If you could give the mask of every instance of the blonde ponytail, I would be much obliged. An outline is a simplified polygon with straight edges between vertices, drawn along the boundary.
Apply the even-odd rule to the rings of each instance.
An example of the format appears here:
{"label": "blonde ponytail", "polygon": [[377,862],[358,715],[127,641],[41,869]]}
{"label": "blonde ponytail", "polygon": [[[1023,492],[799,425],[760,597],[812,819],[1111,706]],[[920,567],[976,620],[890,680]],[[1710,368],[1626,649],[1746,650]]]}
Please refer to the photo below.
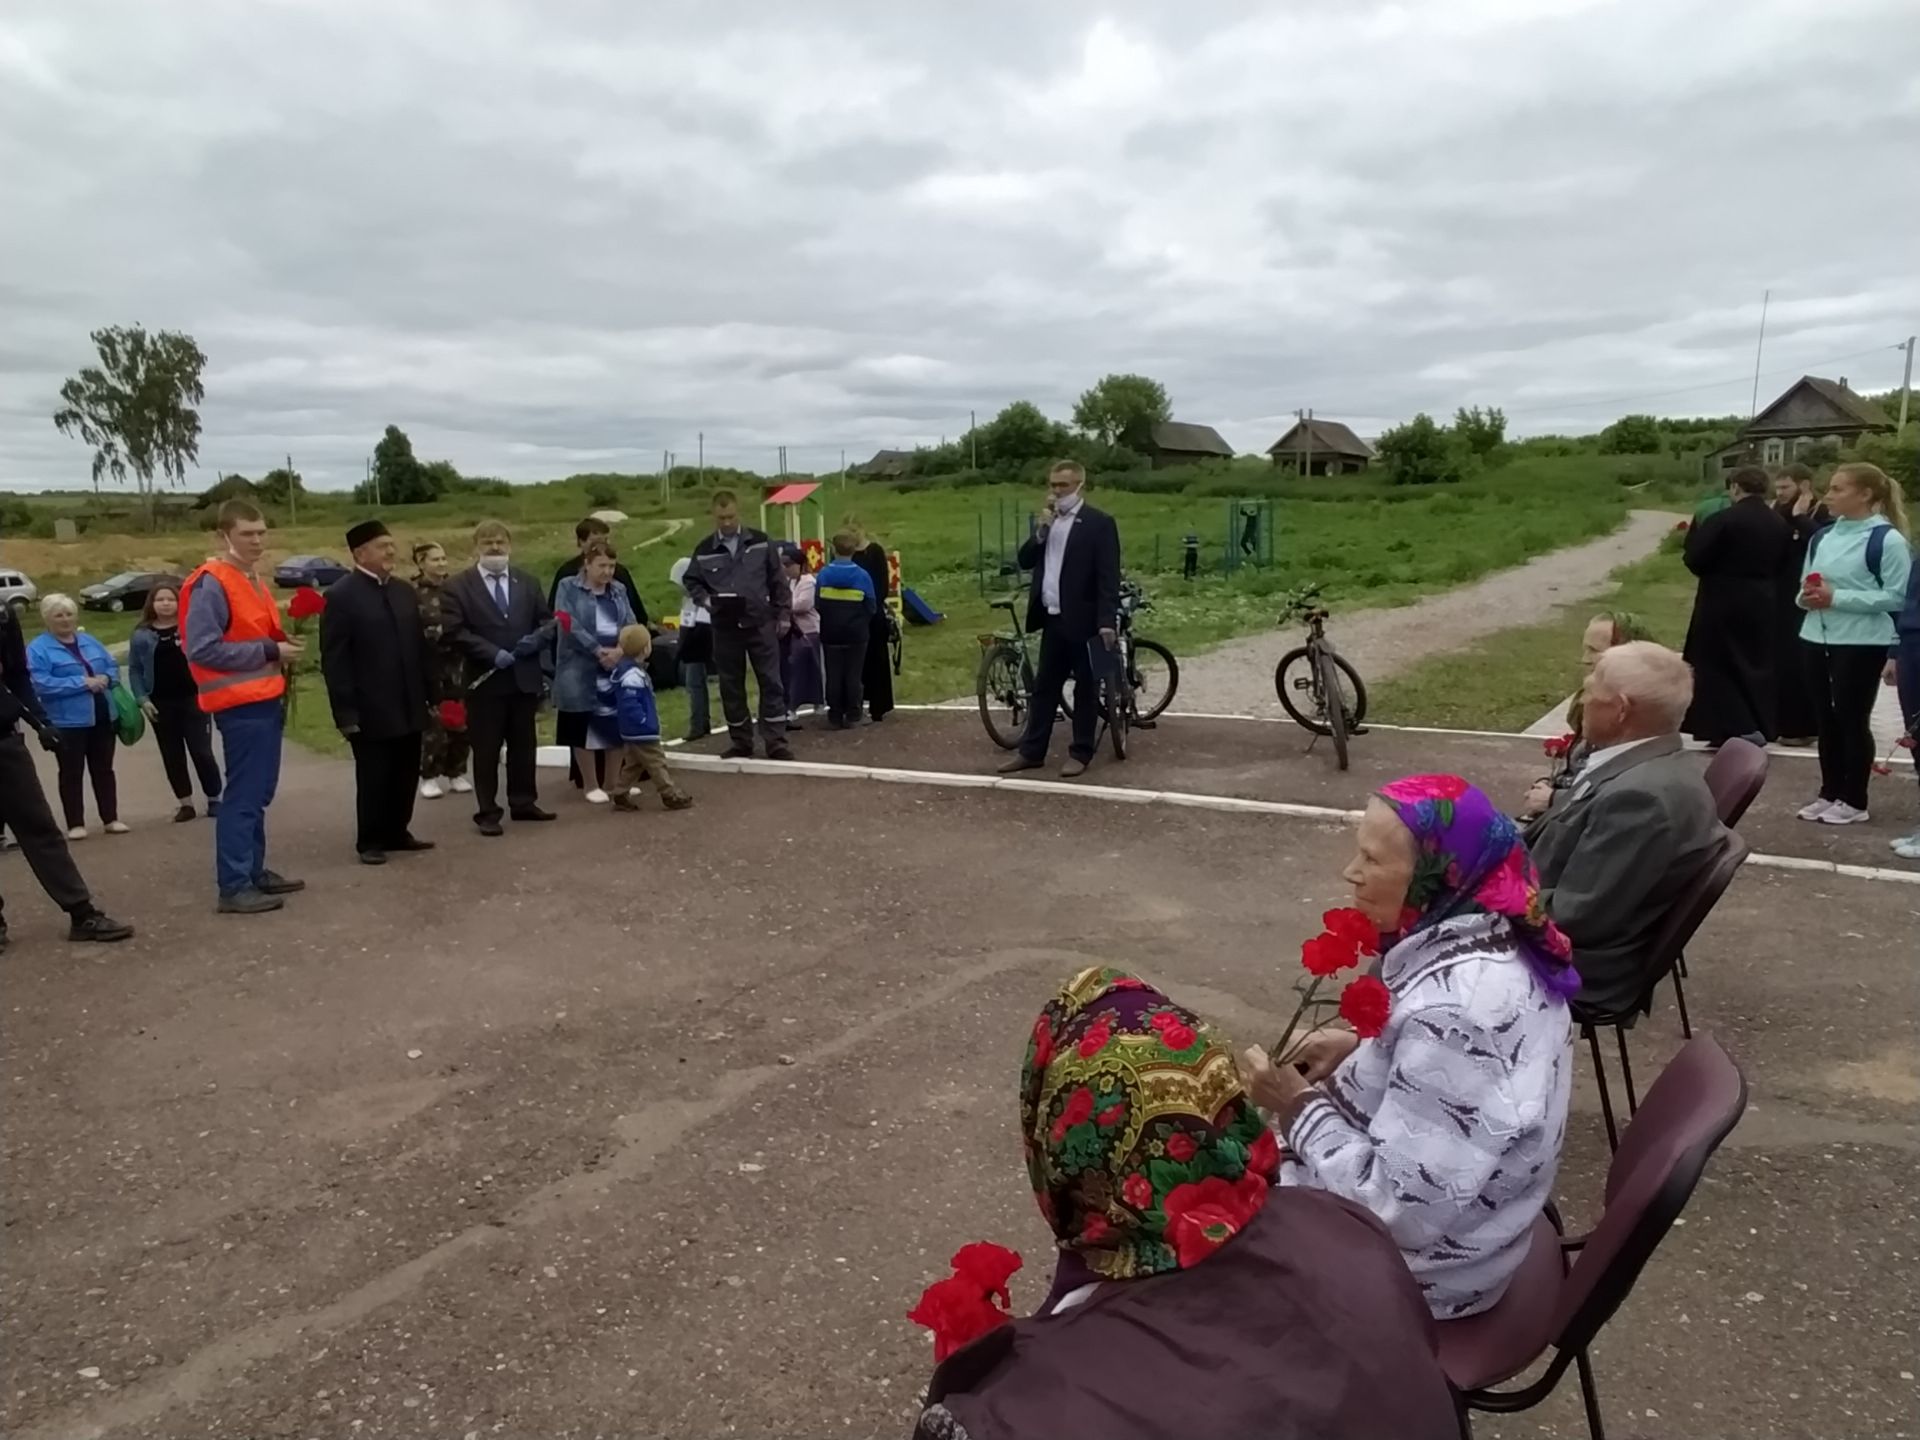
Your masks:
{"label": "blonde ponytail", "polygon": [[1846,477],[1869,493],[1873,500],[1875,510],[1886,517],[1892,526],[1905,535],[1911,537],[1910,527],[1901,490],[1884,471],[1877,466],[1867,462],[1852,462],[1839,466],[1833,473],[1833,478]]}

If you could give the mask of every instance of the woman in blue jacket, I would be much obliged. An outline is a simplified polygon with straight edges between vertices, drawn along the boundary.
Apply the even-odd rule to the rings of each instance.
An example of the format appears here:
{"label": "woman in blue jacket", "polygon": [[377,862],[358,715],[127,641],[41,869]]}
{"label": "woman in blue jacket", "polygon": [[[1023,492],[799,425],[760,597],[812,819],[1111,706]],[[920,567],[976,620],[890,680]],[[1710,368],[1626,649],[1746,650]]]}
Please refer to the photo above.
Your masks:
{"label": "woman in blue jacket", "polygon": [[57,787],[71,841],[86,838],[82,777],[89,773],[100,818],[109,834],[125,834],[129,828],[119,820],[114,762],[117,735],[106,691],[120,677],[117,663],[98,640],[79,629],[78,605],[65,594],[48,594],[39,608],[46,628],[27,645],[30,677],[52,724],[58,733]]}
{"label": "woman in blue jacket", "polygon": [[1800,636],[1808,644],[1809,680],[1819,721],[1819,753],[1822,781],[1818,798],[1797,812],[1802,820],[1839,826],[1868,821],[1868,786],[1875,750],[1871,718],[1887,657],[1896,637],[1894,617],[1905,605],[1911,562],[1902,497],[1888,476],[1870,463],[1840,465],[1828,485],[1825,504],[1836,520],[1810,542],[1798,605],[1807,612]]}
{"label": "woman in blue jacket", "polygon": [[[561,578],[555,590],[554,613],[561,622],[556,635],[552,698],[557,713],[556,740],[572,749],[582,777],[595,777],[594,752],[620,749],[611,672],[623,658],[617,642],[620,630],[637,622],[632,600],[625,587],[614,577],[616,554],[607,539],[592,539],[583,550],[581,572]],[[601,805],[610,799],[603,782],[590,785],[584,798]]]}

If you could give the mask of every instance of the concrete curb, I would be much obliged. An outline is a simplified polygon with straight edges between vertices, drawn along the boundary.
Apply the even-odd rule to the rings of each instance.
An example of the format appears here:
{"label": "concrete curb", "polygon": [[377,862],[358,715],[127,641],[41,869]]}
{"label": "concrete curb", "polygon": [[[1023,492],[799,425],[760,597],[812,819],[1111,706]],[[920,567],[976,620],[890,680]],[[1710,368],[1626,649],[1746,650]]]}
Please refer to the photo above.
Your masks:
{"label": "concrete curb", "polygon": [[[732,759],[682,750],[675,755],[674,765],[697,771],[918,785],[938,788],[1007,791],[1141,805],[1158,804],[1228,813],[1275,816],[1344,825],[1359,819],[1361,811],[1308,804],[1070,782],[956,772],[926,771],[808,761],[777,762],[760,759]],[[1920,886],[1920,872],[1847,864],[1810,858],[1753,853],[1747,863],[1764,868],[1830,874],[1849,878]],[[559,747],[542,747],[541,765],[565,766],[567,752]]]}

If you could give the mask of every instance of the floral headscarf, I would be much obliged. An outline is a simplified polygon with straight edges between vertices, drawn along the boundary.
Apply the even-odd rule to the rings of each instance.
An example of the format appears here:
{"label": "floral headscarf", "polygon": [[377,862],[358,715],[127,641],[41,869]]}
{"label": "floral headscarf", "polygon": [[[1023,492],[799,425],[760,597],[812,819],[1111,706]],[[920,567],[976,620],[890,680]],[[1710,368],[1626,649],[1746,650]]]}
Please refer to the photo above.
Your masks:
{"label": "floral headscarf", "polygon": [[1077,975],[1037,1019],[1022,1074],[1022,1126],[1029,1173],[1040,1209],[1053,1229],[1064,1260],[1078,1259],[1095,1279],[1123,1279],[1185,1268],[1205,1258],[1243,1228],[1264,1203],[1279,1160],[1277,1143],[1247,1096],[1233,1058],[1202,1021],[1141,981],[1112,968],[1090,968]]}
{"label": "floral headscarf", "polygon": [[1391,782],[1378,792],[1416,839],[1419,854],[1396,938],[1409,936],[1455,916],[1480,913],[1505,916],[1524,954],[1547,991],[1564,1000],[1577,992],[1581,982],[1572,962],[1572,944],[1545,913],[1539,878],[1515,823],[1478,789],[1456,775],[1422,775]]}

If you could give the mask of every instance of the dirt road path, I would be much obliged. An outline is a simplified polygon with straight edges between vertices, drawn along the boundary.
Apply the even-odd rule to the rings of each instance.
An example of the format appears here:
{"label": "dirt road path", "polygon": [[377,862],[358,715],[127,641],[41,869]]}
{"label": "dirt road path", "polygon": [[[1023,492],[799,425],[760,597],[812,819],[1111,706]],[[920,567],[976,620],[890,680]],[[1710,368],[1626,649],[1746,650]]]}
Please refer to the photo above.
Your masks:
{"label": "dirt road path", "polygon": [[[1540,556],[1519,567],[1490,575],[1481,581],[1400,607],[1338,615],[1330,630],[1340,648],[1369,683],[1385,678],[1438,648],[1456,648],[1487,633],[1537,622],[1555,609],[1604,592],[1612,570],[1651,554],[1676,521],[1674,514],[1634,510],[1625,525],[1601,540]],[[1273,690],[1273,664],[1294,641],[1280,634],[1263,634],[1232,641],[1190,660],[1182,659],[1177,708],[1192,712],[1269,715],[1282,714]]]}

